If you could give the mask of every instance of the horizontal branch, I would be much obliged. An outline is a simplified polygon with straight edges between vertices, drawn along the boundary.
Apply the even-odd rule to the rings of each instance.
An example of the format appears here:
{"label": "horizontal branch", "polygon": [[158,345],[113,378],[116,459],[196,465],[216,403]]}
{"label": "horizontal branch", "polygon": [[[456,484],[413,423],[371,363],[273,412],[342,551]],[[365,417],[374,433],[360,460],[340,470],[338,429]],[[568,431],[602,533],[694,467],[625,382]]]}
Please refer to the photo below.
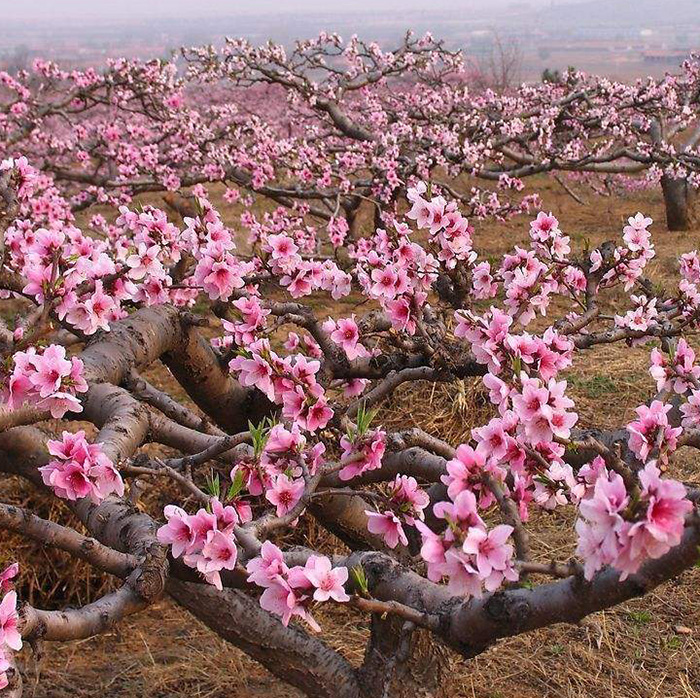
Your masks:
{"label": "horizontal branch", "polygon": [[61,549],[101,570],[122,578],[127,577],[136,567],[137,563],[134,557],[117,551],[103,545],[93,538],[86,537],[74,530],[51,521],[40,518],[26,509],[19,507],[0,503],[0,528],[28,537],[42,544]]}
{"label": "horizontal branch", "polygon": [[22,607],[20,615],[20,631],[23,637],[28,640],[40,639],[52,641],[73,641],[88,638],[102,633],[108,630],[125,617],[143,610],[148,606],[149,602],[143,599],[127,584],[116,591],[107,595],[92,603],[77,609],[67,609],[59,611],[38,610],[28,605]]}

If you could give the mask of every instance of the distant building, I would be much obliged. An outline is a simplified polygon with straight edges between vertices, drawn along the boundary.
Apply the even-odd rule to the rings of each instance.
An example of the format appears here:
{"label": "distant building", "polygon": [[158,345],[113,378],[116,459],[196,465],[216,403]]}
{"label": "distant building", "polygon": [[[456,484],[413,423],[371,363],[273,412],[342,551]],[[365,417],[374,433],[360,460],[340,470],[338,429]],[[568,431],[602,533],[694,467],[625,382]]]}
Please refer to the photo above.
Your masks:
{"label": "distant building", "polygon": [[665,50],[643,51],[642,56],[644,63],[663,64],[677,64],[685,60],[690,55],[690,49],[686,50]]}

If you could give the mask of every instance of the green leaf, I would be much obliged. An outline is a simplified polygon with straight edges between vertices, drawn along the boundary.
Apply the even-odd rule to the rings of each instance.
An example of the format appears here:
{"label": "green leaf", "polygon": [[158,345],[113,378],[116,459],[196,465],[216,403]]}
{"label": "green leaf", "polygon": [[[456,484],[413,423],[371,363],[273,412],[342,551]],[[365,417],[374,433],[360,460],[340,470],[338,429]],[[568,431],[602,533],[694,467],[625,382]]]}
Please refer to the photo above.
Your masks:
{"label": "green leaf", "polygon": [[369,593],[367,577],[365,572],[362,566],[358,565],[350,569],[352,578],[354,584],[360,591],[363,595],[367,595]]}
{"label": "green leaf", "polygon": [[521,357],[517,356],[513,358],[513,371],[515,376],[519,376],[521,372],[522,368],[522,364]]}
{"label": "green leaf", "polygon": [[221,488],[219,475],[218,473],[214,475],[213,470],[206,478],[206,490],[211,496],[215,497],[220,498]]}
{"label": "green leaf", "polygon": [[243,485],[244,478],[242,470],[237,470],[230,486],[227,493],[226,500],[228,501],[233,499],[241,492]]}
{"label": "green leaf", "polygon": [[672,340],[671,339],[668,343],[668,352],[671,362],[674,362],[675,360],[676,346],[676,342]]}
{"label": "green leaf", "polygon": [[[356,421],[357,435],[362,436],[366,433],[370,425],[376,414],[376,410],[366,410],[364,401],[359,408],[356,417]],[[352,433],[347,435],[352,438]]]}
{"label": "green leaf", "polygon": [[547,487],[555,484],[553,480],[543,474],[539,473],[533,476],[533,480]]}
{"label": "green leaf", "polygon": [[256,425],[249,421],[248,425],[252,440],[255,457],[259,457],[264,449],[268,434],[269,431],[275,423],[273,420],[265,418],[257,425]]}

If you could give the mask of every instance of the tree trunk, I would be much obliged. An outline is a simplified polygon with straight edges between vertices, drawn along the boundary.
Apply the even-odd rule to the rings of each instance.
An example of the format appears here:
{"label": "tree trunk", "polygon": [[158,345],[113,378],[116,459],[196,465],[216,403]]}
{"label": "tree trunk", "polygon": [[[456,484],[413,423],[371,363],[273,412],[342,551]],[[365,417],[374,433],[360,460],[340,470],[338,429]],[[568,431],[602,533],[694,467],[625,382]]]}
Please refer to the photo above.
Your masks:
{"label": "tree trunk", "polygon": [[690,229],[692,222],[691,217],[692,190],[686,179],[677,179],[664,175],[661,179],[662,188],[666,212],[667,226],[670,231],[682,231]]}
{"label": "tree trunk", "polygon": [[413,624],[396,617],[382,617],[374,614],[371,621],[371,636],[367,646],[363,665],[358,672],[365,695],[378,698],[443,698],[446,694],[443,688],[448,659],[447,651],[428,631],[415,628]]}
{"label": "tree trunk", "polygon": [[347,201],[342,205],[345,213],[345,217],[348,224],[349,231],[346,239],[346,243],[355,242],[360,236],[360,219],[359,214],[361,209],[362,199],[359,197],[354,197]]}
{"label": "tree trunk", "polygon": [[257,600],[238,590],[229,589],[219,592],[209,585],[193,584],[172,579],[168,583],[168,592],[178,603],[224,639],[242,650],[265,667],[278,678],[299,689],[310,698],[363,698],[361,688],[353,668],[340,654],[329,647],[318,638],[307,634],[293,625],[287,628],[276,618],[262,609]]}

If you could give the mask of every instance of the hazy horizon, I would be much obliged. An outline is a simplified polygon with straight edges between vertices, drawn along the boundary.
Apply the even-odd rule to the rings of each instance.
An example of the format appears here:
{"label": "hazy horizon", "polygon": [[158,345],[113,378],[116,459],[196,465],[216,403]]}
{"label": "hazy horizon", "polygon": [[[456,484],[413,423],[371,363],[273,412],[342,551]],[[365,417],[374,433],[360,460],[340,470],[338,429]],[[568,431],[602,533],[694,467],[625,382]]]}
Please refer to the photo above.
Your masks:
{"label": "hazy horizon", "polygon": [[91,0],[26,0],[22,3],[0,0],[4,4],[0,26],[0,66],[25,67],[33,57],[47,58],[69,66],[99,65],[111,57],[166,57],[183,45],[221,44],[226,36],[244,37],[256,45],[273,40],[288,46],[295,40],[317,36],[320,31],[334,31],[347,39],[352,33],[390,48],[409,28],[421,33],[428,31],[445,40],[448,47],[487,58],[497,36],[504,40],[507,50],[518,54],[523,79],[538,78],[544,69],[564,69],[572,64],[584,70],[626,79],[673,70],[690,51],[700,50],[700,0],[491,0],[351,0],[258,0],[254,3],[235,0],[118,0],[108,3]]}
{"label": "hazy horizon", "polygon": [[454,10],[456,15],[471,11],[498,11],[513,6],[529,5],[533,8],[578,4],[587,0],[434,0],[428,8],[424,0],[336,0],[332,4],[325,0],[258,0],[253,3],[234,0],[199,0],[195,3],[190,0],[125,0],[107,3],[97,3],[93,0],[26,0],[3,8],[2,15],[4,20],[39,20],[54,21],[62,19],[111,20],[199,17],[221,17],[250,16],[265,14],[303,14],[317,13],[330,14],[369,13],[382,13],[391,11],[422,12]]}

